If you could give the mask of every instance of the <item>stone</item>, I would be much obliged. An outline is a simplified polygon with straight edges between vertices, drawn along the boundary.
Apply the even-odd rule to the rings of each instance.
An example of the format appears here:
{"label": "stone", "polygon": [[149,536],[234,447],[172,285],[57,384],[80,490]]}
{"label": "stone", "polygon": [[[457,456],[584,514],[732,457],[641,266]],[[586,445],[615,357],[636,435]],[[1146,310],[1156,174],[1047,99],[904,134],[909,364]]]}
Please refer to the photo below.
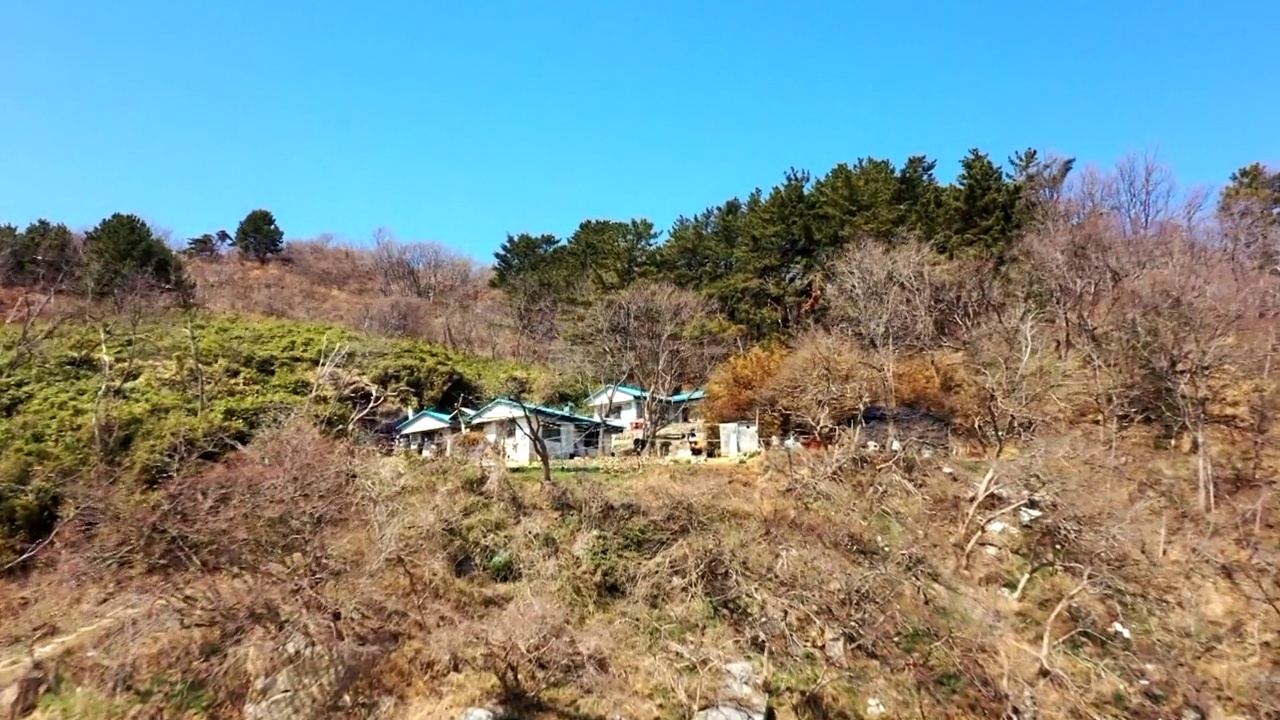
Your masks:
{"label": "stone", "polygon": [[845,656],[846,648],[843,634],[837,631],[827,629],[824,633],[824,654],[828,661],[839,667],[843,667],[845,663]]}
{"label": "stone", "polygon": [[762,714],[751,713],[743,709],[731,707],[716,707],[705,709],[700,711],[694,715],[694,720],[762,720],[765,716]]}
{"label": "stone", "polygon": [[500,720],[503,716],[501,712],[486,708],[471,708],[465,709],[458,720]]}
{"label": "stone", "polygon": [[31,663],[11,685],[0,692],[0,717],[4,720],[19,720],[34,711],[40,698],[50,687],[49,677],[38,663]]}
{"label": "stone", "polygon": [[[256,658],[250,662],[250,672],[254,676],[244,707],[244,720],[310,720],[321,716],[332,702],[344,692],[354,678],[356,667],[333,650],[299,638],[294,638],[285,643],[274,653],[262,648],[256,648]],[[267,672],[268,667],[280,667],[276,672]]]}
{"label": "stone", "polygon": [[764,720],[769,715],[768,696],[764,691],[752,665],[746,661],[738,661],[725,666],[725,679],[714,705],[698,711],[694,716],[694,720]]}

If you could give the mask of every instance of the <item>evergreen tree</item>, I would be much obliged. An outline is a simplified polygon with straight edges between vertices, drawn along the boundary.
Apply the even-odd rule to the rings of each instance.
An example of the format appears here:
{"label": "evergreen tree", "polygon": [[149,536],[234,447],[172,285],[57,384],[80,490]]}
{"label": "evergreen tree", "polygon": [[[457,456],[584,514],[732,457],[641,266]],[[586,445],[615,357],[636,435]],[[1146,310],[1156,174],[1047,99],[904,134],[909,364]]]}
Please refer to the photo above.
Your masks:
{"label": "evergreen tree", "polygon": [[33,248],[36,255],[36,262],[33,268],[33,275],[28,279],[32,282],[55,282],[61,279],[67,279],[74,275],[78,261],[75,235],[66,224],[51,222],[45,219],[40,219],[27,226],[23,233],[28,244]]}
{"label": "evergreen tree", "polygon": [[1270,272],[1280,272],[1280,171],[1272,171],[1260,163],[1253,163],[1234,172],[1230,177],[1230,183],[1222,192],[1218,205],[1218,218],[1233,255],[1249,261]]}
{"label": "evergreen tree", "polygon": [[86,259],[84,278],[88,292],[93,295],[105,295],[127,288],[136,283],[163,289],[186,290],[187,284],[180,260],[143,220],[135,215],[116,213],[101,222],[86,234],[84,242]]}
{"label": "evergreen tree", "polygon": [[1247,210],[1270,222],[1280,223],[1280,170],[1273,172],[1261,163],[1254,163],[1237,170],[1231,174],[1228,185],[1223,191],[1219,200],[1219,211],[1225,213]]}
{"label": "evergreen tree", "polygon": [[583,221],[566,243],[565,250],[569,262],[578,276],[578,285],[587,285],[579,289],[581,297],[596,296],[620,291],[642,276],[651,265],[651,256],[659,234],[650,220],[634,219],[629,222],[602,220]]}
{"label": "evergreen tree", "polygon": [[222,254],[223,248],[234,244],[234,239],[224,230],[220,230],[215,233],[206,233],[189,239],[184,254],[190,257],[216,257]]}
{"label": "evergreen tree", "polygon": [[27,236],[14,225],[0,225],[0,283],[18,285],[26,283],[36,262],[37,253],[36,249]]}
{"label": "evergreen tree", "polygon": [[284,233],[278,225],[274,216],[268,209],[257,209],[250,212],[240,223],[235,233],[234,244],[243,256],[264,262],[271,257],[283,252]]}
{"label": "evergreen tree", "polygon": [[949,232],[942,235],[940,250],[948,256],[978,255],[995,257],[1002,256],[1009,247],[1017,231],[1017,210],[1020,192],[1014,183],[1009,182],[1003,170],[984,153],[974,147],[961,162],[962,171],[948,193]]}
{"label": "evergreen tree", "polygon": [[514,236],[509,234],[495,254],[494,273],[491,283],[494,288],[505,289],[534,286],[552,288],[560,278],[562,269],[559,262],[563,256],[563,246],[558,238],[552,234],[534,235],[522,233]]}

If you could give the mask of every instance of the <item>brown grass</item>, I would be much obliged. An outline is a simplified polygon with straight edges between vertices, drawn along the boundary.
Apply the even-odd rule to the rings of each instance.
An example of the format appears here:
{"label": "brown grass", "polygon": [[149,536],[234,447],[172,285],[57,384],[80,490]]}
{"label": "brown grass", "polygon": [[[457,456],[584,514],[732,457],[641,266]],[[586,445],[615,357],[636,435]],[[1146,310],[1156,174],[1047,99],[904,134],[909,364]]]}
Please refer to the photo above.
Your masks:
{"label": "brown grass", "polygon": [[[30,576],[3,581],[3,641],[9,655],[41,635],[58,636],[127,606],[134,614],[87,636],[56,663],[60,685],[44,717],[95,717],[88,708],[146,708],[157,717],[179,717],[209,697],[217,717],[235,717],[255,674],[282,640],[296,636],[366,658],[346,698],[331,709],[339,716],[448,717],[471,705],[500,702],[546,718],[685,717],[714,694],[722,661],[745,656],[767,665],[769,687],[782,718],[857,718],[872,696],[902,716],[993,717],[1034,703],[1042,717],[1165,717],[1183,707],[1254,717],[1278,712],[1274,697],[1280,602],[1274,567],[1280,536],[1266,490],[1255,486],[1223,494],[1213,517],[1194,512],[1194,458],[1123,439],[1115,457],[1086,432],[1030,442],[999,462],[945,461],[867,454],[841,446],[792,458],[769,455],[755,465],[654,466],[642,474],[557,476],[564,493],[545,493],[528,475],[373,455],[336,443],[304,425],[287,424],[217,468],[173,482],[156,501],[143,501],[107,487],[77,499],[77,520]],[[1028,501],[1044,514],[1022,527],[1015,508]],[[1128,639],[1111,630],[1117,621],[1131,632]]]}
{"label": "brown grass", "polygon": [[373,333],[416,337],[469,353],[508,358],[517,350],[503,297],[488,287],[487,271],[470,265],[465,281],[449,285],[448,292],[428,298],[405,294],[380,280],[371,249],[319,240],[289,242],[283,256],[265,264],[240,258],[236,253],[216,258],[196,258],[188,262],[189,272],[197,284],[197,299],[210,310],[343,325]]}

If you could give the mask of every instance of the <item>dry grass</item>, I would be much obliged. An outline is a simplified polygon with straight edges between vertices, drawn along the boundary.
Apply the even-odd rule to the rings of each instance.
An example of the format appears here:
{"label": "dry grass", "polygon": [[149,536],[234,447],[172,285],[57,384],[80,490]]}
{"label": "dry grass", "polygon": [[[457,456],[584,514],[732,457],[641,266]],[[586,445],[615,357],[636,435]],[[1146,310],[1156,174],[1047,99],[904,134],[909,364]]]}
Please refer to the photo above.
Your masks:
{"label": "dry grass", "polygon": [[[894,458],[841,448],[737,466],[665,466],[621,476],[568,474],[550,494],[526,474],[366,454],[295,424],[269,434],[219,468],[175,482],[154,504],[108,491],[77,499],[78,521],[30,576],[5,580],[3,644],[13,653],[39,635],[57,636],[127,606],[132,614],[87,636],[57,662],[60,685],[42,717],[107,717],[140,706],[155,717],[236,716],[265,649],[297,635],[355,657],[359,677],[332,711],[341,716],[448,717],[471,705],[501,702],[539,718],[684,717],[714,693],[723,660],[746,656],[763,665],[781,718],[858,718],[873,696],[899,717],[995,717],[1035,705],[1041,717],[1166,717],[1192,704],[1216,717],[1274,715],[1280,602],[1274,567],[1280,537],[1265,487],[1224,492],[1211,518],[1188,510],[1195,493],[1194,457],[1124,441],[1115,455],[1090,437],[1069,435],[1031,442],[997,463]],[[1022,527],[1017,511],[1026,505],[1044,514]]]}
{"label": "dry grass", "polygon": [[423,296],[406,294],[397,286],[389,286],[379,274],[373,250],[361,247],[316,240],[289,242],[282,257],[265,264],[243,259],[235,254],[214,258],[196,258],[189,261],[189,271],[196,283],[199,303],[215,311],[344,325],[368,332],[420,338],[465,352],[496,357],[511,357],[516,348],[507,316],[507,305],[500,293],[488,287],[487,271],[462,260],[465,276],[438,292]]}

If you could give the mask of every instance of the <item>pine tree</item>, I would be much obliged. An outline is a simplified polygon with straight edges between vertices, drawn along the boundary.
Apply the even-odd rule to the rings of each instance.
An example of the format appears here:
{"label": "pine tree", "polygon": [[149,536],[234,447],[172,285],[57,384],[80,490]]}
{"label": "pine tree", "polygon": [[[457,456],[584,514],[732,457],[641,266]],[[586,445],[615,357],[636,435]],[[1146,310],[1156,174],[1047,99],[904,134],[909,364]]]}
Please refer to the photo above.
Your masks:
{"label": "pine tree", "polygon": [[84,243],[86,259],[84,278],[88,292],[93,295],[107,295],[136,283],[181,291],[188,287],[180,260],[143,220],[135,215],[117,213],[105,219],[86,234]]}
{"label": "pine tree", "polygon": [[250,212],[240,223],[235,233],[234,244],[243,256],[264,262],[270,258],[283,252],[284,233],[278,225],[274,216],[268,209],[257,209]]}

